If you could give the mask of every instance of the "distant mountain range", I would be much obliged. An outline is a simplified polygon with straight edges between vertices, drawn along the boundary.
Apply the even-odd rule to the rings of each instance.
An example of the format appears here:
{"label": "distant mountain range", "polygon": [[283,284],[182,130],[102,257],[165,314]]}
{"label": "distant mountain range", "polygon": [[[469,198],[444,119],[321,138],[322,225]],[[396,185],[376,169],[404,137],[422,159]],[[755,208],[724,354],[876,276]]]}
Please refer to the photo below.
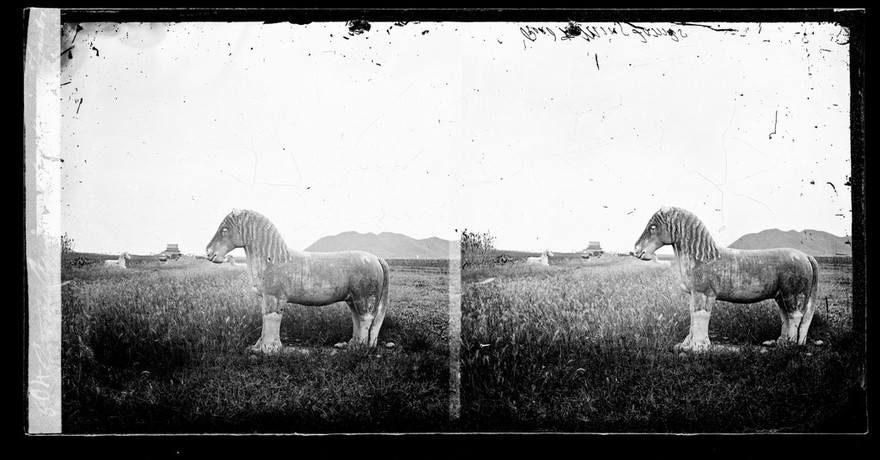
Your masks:
{"label": "distant mountain range", "polygon": [[415,239],[399,233],[383,232],[378,234],[370,233],[365,234],[349,231],[333,236],[322,237],[304,251],[317,252],[328,252],[350,250],[361,250],[372,253],[380,257],[388,259],[410,259],[414,258],[431,259],[449,259],[449,241],[435,237],[423,239]]}
{"label": "distant mountain range", "polygon": [[818,256],[852,256],[851,241],[849,237],[839,237],[830,233],[816,230],[790,231],[783,231],[776,229],[770,229],[755,233],[744,235],[728,246],[732,248],[739,249],[761,249],[785,247],[798,249],[809,255]]}

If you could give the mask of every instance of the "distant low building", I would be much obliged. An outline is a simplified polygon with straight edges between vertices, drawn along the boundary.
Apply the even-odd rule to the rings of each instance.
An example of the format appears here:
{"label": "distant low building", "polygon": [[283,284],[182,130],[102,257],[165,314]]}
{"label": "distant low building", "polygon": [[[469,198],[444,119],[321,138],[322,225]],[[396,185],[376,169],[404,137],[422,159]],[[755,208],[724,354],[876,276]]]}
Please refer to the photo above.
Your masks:
{"label": "distant low building", "polygon": [[591,257],[597,257],[601,256],[604,252],[602,249],[599,241],[589,241],[587,248],[582,251],[581,256],[582,258],[587,259]]}
{"label": "distant low building", "polygon": [[164,261],[168,259],[180,259],[181,253],[178,247],[178,244],[173,244],[169,243],[166,248],[159,256],[159,261]]}

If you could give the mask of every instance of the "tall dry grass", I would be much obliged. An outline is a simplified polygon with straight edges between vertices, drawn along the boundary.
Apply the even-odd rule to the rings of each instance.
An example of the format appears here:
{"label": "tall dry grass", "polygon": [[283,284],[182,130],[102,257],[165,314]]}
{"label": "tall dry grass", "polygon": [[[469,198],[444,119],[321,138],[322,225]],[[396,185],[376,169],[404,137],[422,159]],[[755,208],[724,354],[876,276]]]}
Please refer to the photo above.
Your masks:
{"label": "tall dry grass", "polygon": [[63,431],[79,433],[123,433],[425,431],[446,427],[448,398],[448,357],[446,277],[439,273],[391,272],[390,307],[380,335],[380,343],[394,342],[393,348],[336,350],[331,345],[351,338],[351,316],[343,302],[325,307],[287,306],[282,325],[282,341],[309,352],[279,357],[251,356],[246,349],[259,338],[261,322],[257,297],[251,292],[244,269],[218,266],[199,259],[185,259],[162,264],[145,260],[129,265],[129,270],[113,270],[102,266],[68,267],[63,273],[62,316]]}
{"label": "tall dry grass", "polygon": [[[822,266],[819,314],[810,330],[811,346],[761,351],[760,343],[779,335],[779,318],[774,301],[743,305],[719,302],[713,312],[709,335],[714,343],[739,346],[741,352],[678,356],[670,348],[685,337],[689,324],[688,301],[673,270],[631,259],[609,258],[541,267],[518,264],[497,267],[489,274],[497,279],[485,285],[465,285],[462,301],[462,419],[466,430],[558,430],[608,432],[737,432],[821,430],[848,405],[848,391],[860,382],[861,366],[853,360],[849,285],[851,270],[844,266]],[[837,424],[833,430],[847,430],[856,425]],[[812,344],[817,339],[825,343],[819,346]]]}

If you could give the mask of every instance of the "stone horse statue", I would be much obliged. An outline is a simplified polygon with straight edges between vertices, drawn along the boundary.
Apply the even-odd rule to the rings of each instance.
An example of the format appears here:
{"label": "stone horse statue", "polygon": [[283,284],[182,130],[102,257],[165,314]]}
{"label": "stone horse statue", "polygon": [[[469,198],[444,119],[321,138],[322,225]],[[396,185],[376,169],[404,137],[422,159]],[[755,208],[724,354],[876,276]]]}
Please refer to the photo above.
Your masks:
{"label": "stone horse statue", "polygon": [[104,263],[105,267],[110,267],[117,268],[126,269],[126,261],[131,259],[129,252],[124,252],[115,260],[105,260]]}
{"label": "stone horse statue", "polygon": [[351,342],[375,347],[388,304],[389,266],[384,260],[372,254],[360,251],[326,252],[303,252],[288,248],[281,235],[272,222],[264,216],[254,211],[234,209],[223,220],[206,249],[207,259],[215,263],[223,263],[225,255],[235,248],[245,248],[249,277],[254,293],[260,296],[263,319],[261,337],[251,350],[266,353],[281,352],[280,327],[284,303],[292,303],[309,306],[323,306],[344,301],[350,307],[353,326]]}
{"label": "stone horse statue", "polygon": [[672,207],[662,207],[651,218],[635,245],[633,255],[645,261],[652,260],[657,249],[666,245],[673,245],[676,263],[674,269],[678,272],[681,287],[690,297],[690,331],[685,340],[675,347],[677,351],[703,351],[709,349],[708,327],[712,309],[716,300],[738,303],[752,303],[774,298],[779,307],[782,324],[778,344],[796,343],[804,345],[816,306],[818,279],[818,265],[815,258],[795,249],[785,248],[757,250],[739,250],[721,247],[716,244],[704,225],[695,215],[684,209]]}
{"label": "stone horse statue", "polygon": [[547,249],[545,249],[540,256],[536,257],[529,257],[525,260],[527,264],[536,264],[540,265],[549,266],[549,257],[554,255],[553,253]]}

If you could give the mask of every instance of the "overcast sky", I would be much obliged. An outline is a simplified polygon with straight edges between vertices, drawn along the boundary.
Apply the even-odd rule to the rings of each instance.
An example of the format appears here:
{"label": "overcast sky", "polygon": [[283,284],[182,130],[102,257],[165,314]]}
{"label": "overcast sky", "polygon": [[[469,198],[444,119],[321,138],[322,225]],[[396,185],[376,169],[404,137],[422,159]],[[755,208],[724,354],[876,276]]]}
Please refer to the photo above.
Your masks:
{"label": "overcast sky", "polygon": [[[491,232],[503,249],[569,251],[598,239],[606,250],[629,251],[650,216],[662,205],[682,206],[698,214],[722,245],[766,228],[823,230],[842,236],[850,233],[849,94],[847,32],[834,24],[712,24],[713,28],[664,24],[580,24],[605,28],[564,39],[564,23],[372,23],[369,31],[353,34],[343,22],[301,25],[245,23],[85,24],[76,39],[73,57],[62,72],[62,230],[75,239],[77,251],[155,253],[176,242],[184,253],[201,254],[223,217],[234,207],[257,210],[275,222],[291,247],[303,249],[319,238],[347,231],[403,233],[416,238],[457,238],[456,228]],[[649,36],[637,27],[672,29],[675,35]]]}

